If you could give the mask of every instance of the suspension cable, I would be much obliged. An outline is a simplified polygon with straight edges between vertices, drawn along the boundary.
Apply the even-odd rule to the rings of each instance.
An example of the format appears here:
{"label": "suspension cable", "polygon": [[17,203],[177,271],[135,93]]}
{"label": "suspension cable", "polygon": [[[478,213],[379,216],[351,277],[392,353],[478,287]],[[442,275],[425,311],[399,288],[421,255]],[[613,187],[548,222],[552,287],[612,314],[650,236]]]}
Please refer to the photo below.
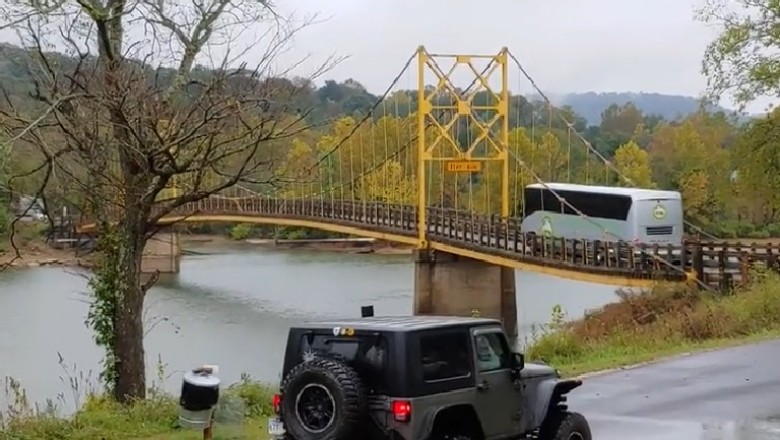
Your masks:
{"label": "suspension cable", "polygon": [[401,71],[396,76],[385,91],[364,116],[352,129],[347,135],[310,167],[310,170],[319,165],[343,145],[368,119],[372,117],[374,112],[390,94],[400,79],[410,66],[417,55],[416,51],[407,61]]}

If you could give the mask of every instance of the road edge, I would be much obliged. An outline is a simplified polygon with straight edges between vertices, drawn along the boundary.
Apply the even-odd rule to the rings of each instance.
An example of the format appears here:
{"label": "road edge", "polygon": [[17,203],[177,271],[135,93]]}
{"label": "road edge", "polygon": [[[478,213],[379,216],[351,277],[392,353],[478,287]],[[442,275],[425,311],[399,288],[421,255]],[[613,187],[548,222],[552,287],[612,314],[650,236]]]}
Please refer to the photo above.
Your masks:
{"label": "road edge", "polygon": [[758,340],[746,341],[742,343],[735,341],[735,343],[718,347],[706,347],[699,349],[676,354],[668,355],[651,360],[628,365],[589,372],[572,377],[578,380],[584,380],[603,376],[615,373],[632,370],[687,357],[718,351],[723,351],[747,346],[758,345],[772,341],[780,341],[780,337],[775,335],[764,338]]}

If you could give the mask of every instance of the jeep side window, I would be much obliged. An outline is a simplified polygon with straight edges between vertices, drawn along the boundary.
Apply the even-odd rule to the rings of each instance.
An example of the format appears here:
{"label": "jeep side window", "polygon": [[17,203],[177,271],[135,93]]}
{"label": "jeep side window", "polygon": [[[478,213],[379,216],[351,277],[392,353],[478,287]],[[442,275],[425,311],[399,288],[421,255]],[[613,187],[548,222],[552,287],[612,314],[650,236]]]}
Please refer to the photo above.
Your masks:
{"label": "jeep side window", "polygon": [[506,341],[502,333],[498,332],[491,332],[489,333],[480,333],[475,336],[475,346],[477,361],[477,367],[480,372],[486,372],[510,368],[510,355]]}
{"label": "jeep side window", "polygon": [[428,382],[466,377],[470,375],[470,366],[468,340],[468,335],[464,333],[424,336],[420,338],[423,375],[423,379]]}

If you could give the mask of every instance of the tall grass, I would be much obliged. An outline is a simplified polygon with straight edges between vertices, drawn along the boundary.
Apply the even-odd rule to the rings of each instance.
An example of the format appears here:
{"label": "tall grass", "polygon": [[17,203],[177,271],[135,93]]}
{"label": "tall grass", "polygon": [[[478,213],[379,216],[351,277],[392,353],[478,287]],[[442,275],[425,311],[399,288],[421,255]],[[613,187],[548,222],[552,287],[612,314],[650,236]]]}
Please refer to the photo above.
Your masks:
{"label": "tall grass", "polygon": [[529,347],[527,351],[528,358],[548,362],[569,375],[647,361],[662,356],[703,348],[729,345],[761,338],[780,335],[780,275],[769,271],[755,270],[752,275],[750,284],[725,295],[702,292],[691,286],[661,284],[649,290],[637,291],[619,291],[620,301],[606,306],[582,319],[569,323],[564,323],[555,315],[553,321]]}
{"label": "tall grass", "polygon": [[[70,389],[69,397],[63,394],[40,405],[29,402],[21,384],[12,378],[4,378],[5,399],[8,403],[6,408],[0,408],[0,440],[59,440],[63,439],[84,440],[121,440],[125,439],[164,440],[202,439],[202,433],[181,429],[178,425],[178,397],[166,393],[155,385],[149,390],[148,398],[128,406],[119,405],[109,397],[99,391],[89,374],[76,374],[59,359],[65,373],[61,378]],[[253,380],[247,375],[242,375],[240,381],[221,390],[219,402],[215,412],[215,439],[255,439],[263,437],[266,420],[272,413],[271,403],[273,390],[270,386]],[[72,416],[63,417],[59,409],[71,399],[71,404],[79,408]],[[157,369],[160,381],[165,377],[161,367]]]}

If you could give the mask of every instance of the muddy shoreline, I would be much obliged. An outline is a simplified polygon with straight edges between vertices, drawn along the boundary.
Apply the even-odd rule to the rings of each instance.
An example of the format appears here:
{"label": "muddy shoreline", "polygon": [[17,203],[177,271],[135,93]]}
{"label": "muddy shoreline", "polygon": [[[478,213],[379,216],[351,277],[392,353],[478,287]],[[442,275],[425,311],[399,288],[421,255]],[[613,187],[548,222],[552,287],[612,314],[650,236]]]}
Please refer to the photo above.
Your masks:
{"label": "muddy shoreline", "polygon": [[[237,241],[221,235],[191,234],[182,234],[179,239],[184,254],[192,247],[203,248],[237,248],[244,249],[253,248],[266,249],[270,248],[281,249],[290,249],[314,251],[393,255],[411,255],[411,248],[377,240],[272,240],[253,239],[241,241]],[[21,268],[28,267],[57,266],[68,267],[91,267],[92,263],[89,255],[76,255],[75,250],[53,248],[44,243],[28,243],[19,246],[19,257],[9,245],[4,247],[5,251],[0,251],[0,269],[7,267]]]}
{"label": "muddy shoreline", "polygon": [[15,268],[51,266],[74,267],[91,267],[92,263],[89,257],[85,255],[77,256],[74,250],[66,249],[55,249],[43,243],[36,243],[18,246],[18,254],[10,246],[4,247],[5,251],[0,252],[0,269],[7,267],[11,267]]}
{"label": "muddy shoreline", "polygon": [[180,235],[180,242],[184,251],[190,247],[212,247],[259,248],[294,249],[302,250],[332,252],[390,254],[410,255],[413,250],[409,247],[379,240],[354,239],[290,240],[258,239],[252,239],[237,241],[224,236],[214,235],[191,234],[191,235]]}

